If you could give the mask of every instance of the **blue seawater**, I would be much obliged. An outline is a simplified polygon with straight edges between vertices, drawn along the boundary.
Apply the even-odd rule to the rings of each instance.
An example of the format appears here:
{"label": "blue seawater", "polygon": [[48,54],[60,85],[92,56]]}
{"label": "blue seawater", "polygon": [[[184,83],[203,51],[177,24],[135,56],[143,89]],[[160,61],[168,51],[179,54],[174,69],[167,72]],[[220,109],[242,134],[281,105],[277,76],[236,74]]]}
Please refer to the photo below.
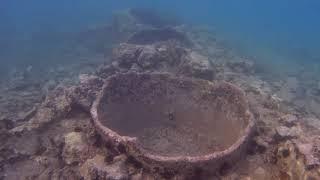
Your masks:
{"label": "blue seawater", "polygon": [[6,67],[13,65],[27,64],[35,60],[40,64],[46,61],[56,61],[46,57],[51,53],[48,49],[54,50],[59,44],[57,39],[58,33],[63,32],[79,31],[92,25],[106,23],[111,17],[113,12],[115,11],[133,7],[146,7],[156,9],[160,11],[173,13],[183,18],[185,22],[195,24],[208,25],[212,25],[219,31],[219,35],[230,42],[238,51],[247,55],[252,56],[266,63],[289,63],[299,64],[310,63],[318,63],[320,56],[319,47],[320,33],[320,2],[316,0],[310,0],[306,1],[298,0],[265,1],[257,0],[247,0],[243,1],[231,0],[204,0],[200,1],[188,0],[183,1],[175,0],[155,0],[151,1],[143,0],[134,0],[124,1],[108,0],[88,1],[84,0],[72,1],[65,1],[59,0],[55,1],[43,0],[17,1],[19,0],[4,0],[0,2],[0,49],[1,71],[4,71]]}

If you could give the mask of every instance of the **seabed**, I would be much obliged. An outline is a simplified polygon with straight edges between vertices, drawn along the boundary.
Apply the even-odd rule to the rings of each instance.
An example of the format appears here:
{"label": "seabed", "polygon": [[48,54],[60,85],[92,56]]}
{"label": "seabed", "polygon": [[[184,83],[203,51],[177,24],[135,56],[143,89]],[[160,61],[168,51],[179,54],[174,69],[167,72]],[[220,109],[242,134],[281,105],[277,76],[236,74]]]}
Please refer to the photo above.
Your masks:
{"label": "seabed", "polygon": [[[120,179],[223,179],[228,180],[285,179],[320,179],[320,80],[315,69],[304,65],[295,73],[264,71],[262,65],[255,59],[241,56],[228,47],[210,28],[180,24],[175,21],[162,21],[157,15],[144,16],[151,11],[135,9],[114,14],[113,22],[104,26],[94,27],[73,36],[74,50],[61,55],[61,59],[78,59],[78,61],[62,61],[58,66],[53,66],[42,72],[34,70],[33,66],[15,69],[0,83],[0,179]],[[171,168],[150,168],[147,163],[129,153],[125,147],[109,142],[97,128],[91,116],[92,106],[110,77],[128,73],[139,74],[168,73],[175,77],[207,82],[227,82],[243,91],[255,124],[255,129],[240,160],[232,163],[224,163],[210,171],[210,166],[197,168],[191,172],[181,171]],[[156,148],[162,144],[153,140],[163,136],[164,131],[169,137],[178,136],[173,124],[169,124],[165,129],[143,129],[139,135],[145,140],[144,145],[162,154],[168,149]],[[181,109],[173,107],[177,112],[168,108],[165,113],[169,120],[186,116]],[[129,103],[122,107],[128,108],[128,114],[134,116],[135,111],[146,113],[140,107]],[[118,112],[108,112],[110,116],[122,119],[126,109],[122,109]],[[202,135],[198,140],[210,142],[203,148],[208,148],[211,141]],[[172,149],[168,151],[178,157],[181,147],[180,150]],[[113,104],[110,109],[119,110],[118,104]],[[195,153],[192,148],[180,153]],[[155,103],[151,110],[157,110],[160,105]],[[122,129],[121,124],[114,123],[115,128]],[[210,148],[219,147],[214,142]],[[195,136],[183,138],[192,140]],[[194,117],[190,114],[187,119]],[[225,148],[220,141],[221,148]]]}

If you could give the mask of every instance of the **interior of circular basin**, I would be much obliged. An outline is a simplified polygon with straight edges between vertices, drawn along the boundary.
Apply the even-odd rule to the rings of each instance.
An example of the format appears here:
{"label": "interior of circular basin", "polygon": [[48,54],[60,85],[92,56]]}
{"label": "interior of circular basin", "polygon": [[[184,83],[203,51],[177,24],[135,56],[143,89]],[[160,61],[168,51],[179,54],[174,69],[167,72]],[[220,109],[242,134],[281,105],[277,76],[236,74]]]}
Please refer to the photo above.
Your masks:
{"label": "interior of circular basin", "polygon": [[120,74],[109,79],[108,83],[104,88],[97,110],[101,124],[122,136],[137,137],[137,145],[150,153],[163,156],[197,156],[225,150],[238,140],[242,135],[249,123],[246,115],[247,105],[244,99],[242,91],[226,83],[218,83],[214,84],[207,81],[186,79],[173,77],[167,74]]}

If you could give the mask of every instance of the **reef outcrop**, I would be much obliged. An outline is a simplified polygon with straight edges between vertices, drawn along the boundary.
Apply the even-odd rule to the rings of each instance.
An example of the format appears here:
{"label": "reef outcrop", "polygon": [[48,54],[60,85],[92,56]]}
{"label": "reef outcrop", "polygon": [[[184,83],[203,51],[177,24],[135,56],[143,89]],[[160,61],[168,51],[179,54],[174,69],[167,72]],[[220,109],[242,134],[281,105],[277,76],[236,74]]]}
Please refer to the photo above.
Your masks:
{"label": "reef outcrop", "polygon": [[215,70],[208,58],[196,52],[189,49],[184,48],[172,41],[167,41],[146,45],[139,45],[124,43],[117,48],[113,51],[113,60],[112,64],[101,68],[98,74],[103,77],[107,77],[111,71],[116,72],[126,72],[130,71],[143,72],[169,72],[178,75],[193,77],[210,80],[214,79]]}

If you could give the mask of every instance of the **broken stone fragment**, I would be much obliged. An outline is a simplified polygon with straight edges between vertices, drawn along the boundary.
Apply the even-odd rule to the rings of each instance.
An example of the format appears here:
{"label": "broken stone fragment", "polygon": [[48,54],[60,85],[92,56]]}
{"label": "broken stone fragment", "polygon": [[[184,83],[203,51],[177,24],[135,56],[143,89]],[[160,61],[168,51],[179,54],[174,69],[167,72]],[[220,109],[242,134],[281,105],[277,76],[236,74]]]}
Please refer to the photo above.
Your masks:
{"label": "broken stone fragment", "polygon": [[[143,46],[129,44],[123,43],[113,50],[112,54],[112,58],[113,62],[112,65],[117,68],[117,67],[124,68],[130,68],[133,63],[137,63],[137,60],[143,48]],[[116,63],[117,65],[117,66],[115,65]]]}
{"label": "broken stone fragment", "polygon": [[290,127],[294,126],[297,122],[298,120],[297,116],[291,114],[287,114],[289,115],[286,115],[280,118],[282,119],[280,119],[284,124],[285,126]]}
{"label": "broken stone fragment", "polygon": [[252,177],[253,179],[262,180],[266,180],[271,178],[269,173],[263,168],[261,167],[259,167],[253,172]]}
{"label": "broken stone fragment", "polygon": [[298,136],[299,136],[299,135],[301,131],[299,128],[295,127],[289,128],[285,126],[280,126],[276,128],[276,136],[277,134],[278,138],[283,139],[287,139],[294,138]]}
{"label": "broken stone fragment", "polygon": [[185,76],[195,77],[208,80],[212,80],[214,77],[214,72],[213,67],[212,67],[208,58],[197,53],[198,52],[191,51],[186,57],[186,59],[181,67],[180,67],[182,74],[187,75]]}
{"label": "broken stone fragment", "polygon": [[125,159],[121,157],[115,157],[113,162],[111,164],[107,164],[105,161],[105,156],[100,155],[98,154],[93,158],[88,160],[81,166],[80,171],[81,176],[86,180],[97,179],[118,180],[125,180],[129,179],[128,171],[125,164]]}
{"label": "broken stone fragment", "polygon": [[135,62],[131,67],[130,71],[133,72],[141,72],[142,70]]}
{"label": "broken stone fragment", "polygon": [[304,118],[303,121],[308,125],[316,129],[319,129],[320,131],[320,120],[316,118]]}
{"label": "broken stone fragment", "polygon": [[66,164],[70,164],[79,163],[84,161],[88,155],[88,146],[86,140],[85,142],[84,134],[79,132],[72,132],[70,133],[65,135],[65,144],[63,150],[62,156]]}
{"label": "broken stone fragment", "polygon": [[105,79],[114,74],[118,72],[119,71],[118,66],[119,66],[117,61],[114,61],[112,64],[104,65],[99,66],[95,74],[101,78]]}
{"label": "broken stone fragment", "polygon": [[254,138],[254,143],[256,144],[256,148],[255,151],[262,152],[266,150],[269,146],[269,142],[265,139],[260,136],[258,136]]}
{"label": "broken stone fragment", "polygon": [[33,107],[32,109],[27,112],[22,112],[18,114],[18,119],[17,117],[16,121],[27,121],[33,117],[36,113],[37,111],[37,107]]}
{"label": "broken stone fragment", "polygon": [[93,75],[81,74],[79,77],[80,82],[80,86],[74,86],[68,89],[69,91],[69,95],[71,98],[73,103],[78,106],[82,107],[83,110],[89,111],[90,108],[98,93],[103,85],[103,81],[102,79],[98,77]]}
{"label": "broken stone fragment", "polygon": [[297,142],[296,145],[297,148],[300,153],[304,156],[305,160],[305,164],[307,168],[312,168],[320,165],[320,159],[319,152],[320,148],[319,144],[315,141],[312,143],[303,143]]}
{"label": "broken stone fragment", "polygon": [[254,63],[252,61],[246,60],[243,60],[239,61],[235,61],[237,62],[233,61],[234,62],[230,61],[226,63],[228,64],[226,64],[233,72],[240,73],[251,74],[253,73],[255,68],[254,67]]}
{"label": "broken stone fragment", "polygon": [[139,56],[137,60],[137,64],[140,65],[141,68],[145,69],[154,68],[161,58],[158,53],[155,47],[153,46],[148,46],[148,45],[144,47]]}

